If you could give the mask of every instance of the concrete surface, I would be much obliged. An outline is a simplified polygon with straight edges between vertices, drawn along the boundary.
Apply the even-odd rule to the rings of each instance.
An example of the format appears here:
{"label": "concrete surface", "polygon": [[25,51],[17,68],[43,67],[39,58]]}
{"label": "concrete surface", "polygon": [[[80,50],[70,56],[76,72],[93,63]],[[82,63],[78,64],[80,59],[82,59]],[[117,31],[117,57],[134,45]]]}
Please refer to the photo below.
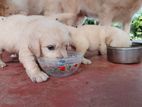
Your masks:
{"label": "concrete surface", "polygon": [[94,64],[88,65],[81,65],[78,73],[69,77],[63,78],[55,78],[51,77],[48,81],[38,84],[34,83],[33,84],[26,74],[22,65],[18,62],[10,62],[8,54],[4,54],[4,60],[7,62],[8,66],[0,70],[0,107],[142,107],[142,64],[125,65],[119,64],[114,64],[107,61],[106,58],[100,56],[92,58]]}

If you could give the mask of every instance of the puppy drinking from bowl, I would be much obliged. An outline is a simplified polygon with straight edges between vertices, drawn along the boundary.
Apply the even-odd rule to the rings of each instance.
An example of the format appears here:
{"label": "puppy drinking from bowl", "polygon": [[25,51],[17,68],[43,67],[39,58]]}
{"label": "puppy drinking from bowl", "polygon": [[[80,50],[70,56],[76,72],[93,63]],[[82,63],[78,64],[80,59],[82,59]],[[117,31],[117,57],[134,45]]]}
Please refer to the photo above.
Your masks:
{"label": "puppy drinking from bowl", "polygon": [[[29,16],[17,15],[13,15],[15,16],[4,17],[0,17],[0,54],[2,54],[2,50],[6,50],[6,51],[18,54],[20,62],[21,62],[26,70],[27,75],[28,75],[33,82],[40,82],[45,81],[48,79],[48,75],[41,71],[36,63],[35,58],[37,58],[41,56],[44,56],[50,58],[67,57],[66,46],[68,44],[70,39],[68,30],[64,25],[57,21],[46,18],[43,16]],[[0,58],[0,67],[2,67],[6,66],[6,64]]]}
{"label": "puppy drinking from bowl", "polygon": [[[107,52],[107,46],[118,47],[127,47],[131,46],[131,43],[129,35],[125,32],[117,28],[106,26],[87,25],[85,25],[77,28],[68,26],[68,28],[71,34],[71,41],[73,42],[70,44],[76,48],[76,51],[81,52],[85,55],[86,52],[89,51],[100,51],[101,54],[106,54]],[[91,61],[89,59],[83,58],[83,59],[82,63],[87,64],[91,64]]]}

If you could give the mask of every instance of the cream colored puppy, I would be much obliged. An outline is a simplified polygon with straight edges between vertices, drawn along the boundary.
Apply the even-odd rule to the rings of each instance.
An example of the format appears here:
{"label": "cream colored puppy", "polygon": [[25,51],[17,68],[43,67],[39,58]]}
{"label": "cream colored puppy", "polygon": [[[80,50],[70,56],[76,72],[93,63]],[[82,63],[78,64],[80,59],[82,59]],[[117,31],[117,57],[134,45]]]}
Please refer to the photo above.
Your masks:
{"label": "cream colored puppy", "polygon": [[[81,52],[84,54],[88,51],[100,51],[102,55],[103,54],[106,54],[107,49],[107,46],[120,47],[129,47],[131,44],[129,36],[127,33],[117,28],[104,26],[89,25],[85,25],[77,28],[72,27],[68,27],[71,33],[71,38],[72,44],[76,49],[76,51]],[[82,62],[85,64],[91,64],[91,61],[85,58],[84,58]]]}
{"label": "cream colored puppy", "polygon": [[[6,0],[8,7],[5,11],[5,15],[12,14],[19,14],[17,13],[29,15],[38,14],[42,14],[46,16],[55,15],[55,14],[64,13],[73,13],[77,16],[72,18],[68,24],[71,25],[76,24],[80,18],[79,17],[85,16],[89,16],[97,18],[100,22],[101,25],[106,25],[111,26],[112,22],[119,22],[123,24],[124,26],[124,30],[128,32],[130,31],[130,25],[131,19],[135,12],[139,10],[141,8],[142,4],[142,0]],[[79,14],[81,13],[82,15]]]}
{"label": "cream colored puppy", "polygon": [[[36,63],[35,58],[37,58],[41,56],[43,56],[51,58],[65,57],[67,56],[66,47],[66,46],[69,42],[69,33],[65,26],[57,21],[46,18],[43,16],[31,16],[13,15],[15,16],[5,17],[0,17],[0,54],[2,54],[2,51],[5,50],[12,53],[16,53],[19,55],[19,59],[25,68],[28,75],[33,82],[41,82],[47,80],[48,76],[48,75],[41,71]],[[0,67],[2,67],[6,66],[6,64],[0,58]]]}

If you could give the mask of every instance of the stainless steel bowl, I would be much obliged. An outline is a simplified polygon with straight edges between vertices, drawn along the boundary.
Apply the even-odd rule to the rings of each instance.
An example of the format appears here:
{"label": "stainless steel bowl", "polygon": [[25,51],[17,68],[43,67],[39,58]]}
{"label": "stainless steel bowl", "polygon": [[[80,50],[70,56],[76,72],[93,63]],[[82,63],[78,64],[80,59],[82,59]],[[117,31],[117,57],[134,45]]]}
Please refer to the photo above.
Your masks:
{"label": "stainless steel bowl", "polygon": [[141,62],[142,54],[142,44],[138,43],[133,43],[131,47],[122,48],[112,47],[108,46],[110,47],[107,47],[107,57],[108,61],[115,63],[130,64],[135,63],[139,63]]}

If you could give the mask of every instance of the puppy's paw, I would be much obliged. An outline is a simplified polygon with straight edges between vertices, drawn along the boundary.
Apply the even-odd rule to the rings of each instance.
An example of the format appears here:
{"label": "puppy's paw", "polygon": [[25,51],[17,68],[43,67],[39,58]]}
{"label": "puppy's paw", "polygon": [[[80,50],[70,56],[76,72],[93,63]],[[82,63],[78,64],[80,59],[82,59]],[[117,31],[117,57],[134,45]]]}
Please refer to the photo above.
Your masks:
{"label": "puppy's paw", "polygon": [[91,64],[92,63],[91,60],[84,58],[83,57],[82,63],[85,64]]}
{"label": "puppy's paw", "polygon": [[0,68],[2,68],[6,66],[6,65],[7,64],[2,61],[0,61]]}
{"label": "puppy's paw", "polygon": [[101,55],[106,55],[107,54],[107,50],[105,49],[101,49],[103,50],[100,50]]}
{"label": "puppy's paw", "polygon": [[29,76],[32,81],[32,82],[36,82],[39,83],[47,80],[49,77],[47,74],[41,71],[39,71],[35,73],[30,75]]}

